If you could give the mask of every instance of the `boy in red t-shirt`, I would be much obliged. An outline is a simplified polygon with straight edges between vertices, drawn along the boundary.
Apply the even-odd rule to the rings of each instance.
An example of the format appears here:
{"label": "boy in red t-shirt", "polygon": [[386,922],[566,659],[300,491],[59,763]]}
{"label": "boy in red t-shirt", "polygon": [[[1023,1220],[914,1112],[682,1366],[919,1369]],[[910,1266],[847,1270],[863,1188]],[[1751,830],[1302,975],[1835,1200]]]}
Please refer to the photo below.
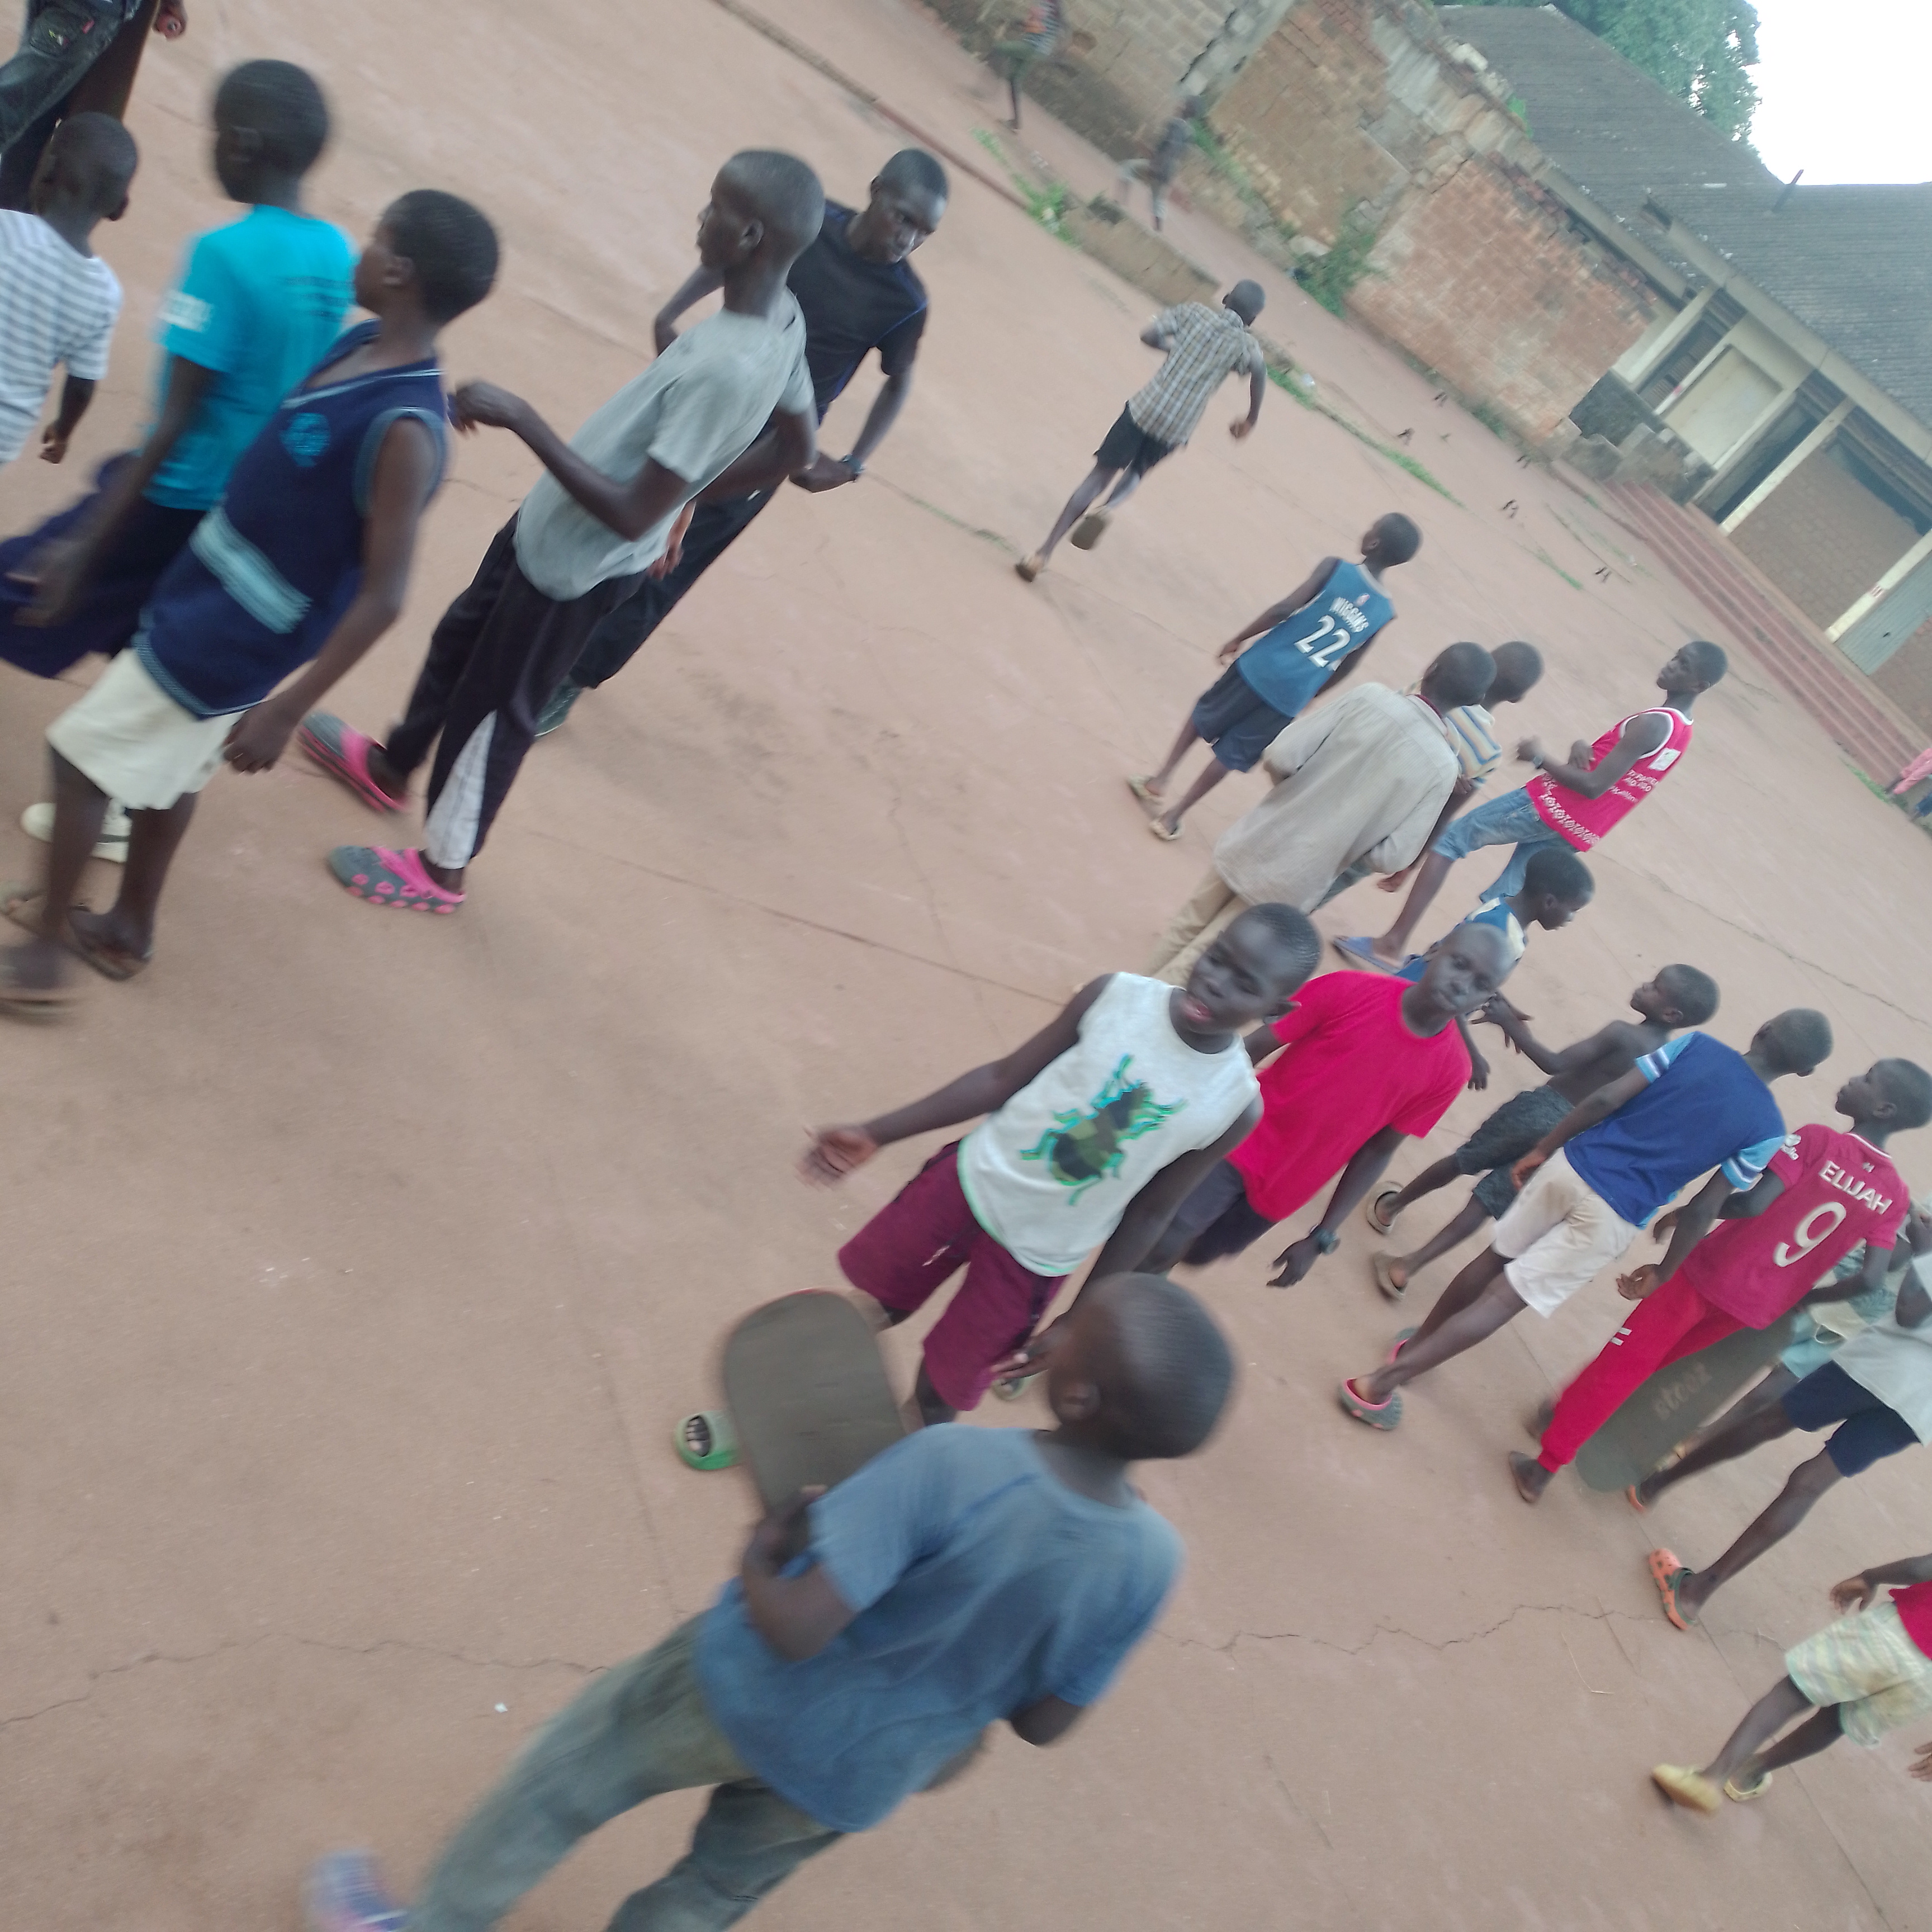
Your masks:
{"label": "boy in red t-shirt", "polygon": [[1264,1111],[1260,1125],[1184,1199],[1147,1267],[1161,1271],[1180,1261],[1198,1264],[1238,1253],[1300,1208],[1340,1166],[1342,1172],[1320,1223],[1280,1255],[1270,1286],[1291,1286],[1339,1244],[1339,1227],[1382,1174],[1402,1137],[1430,1132],[1469,1079],[1471,1063],[1455,1022],[1484,1004],[1514,964],[1504,935],[1492,926],[1462,925],[1444,938],[1414,985],[1372,974],[1337,972],[1310,982],[1284,1016],[1250,1034],[1247,1045],[1256,1063],[1282,1052],[1260,1076]]}
{"label": "boy in red t-shirt", "polygon": [[[1619,1276],[1619,1292],[1640,1304],[1636,1312],[1559,1398],[1535,1459],[1513,1451],[1508,1462],[1522,1498],[1535,1503],[1554,1476],[1653,1372],[1711,1346],[1740,1328],[1766,1328],[1816,1291],[1818,1299],[1838,1300],[1881,1285],[1910,1207],[1906,1184],[1882,1149],[1892,1132],[1923,1125],[1932,1114],[1932,1077],[1910,1061],[1888,1058],[1844,1084],[1833,1104],[1851,1123],[1847,1130],[1809,1124],[1792,1133],[1753,1187],[1739,1193],[1720,1172],[1683,1208],[1659,1216],[1653,1232],[1671,1240],[1664,1258]],[[1853,1288],[1831,1280],[1831,1270],[1860,1242],[1867,1246],[1862,1276]],[[1714,1219],[1727,1224],[1706,1238]]]}
{"label": "boy in red t-shirt", "polygon": [[[1830,1594],[1840,1618],[1786,1653],[1786,1676],[1756,1702],[1713,1762],[1701,1769],[1662,1764],[1652,1768],[1652,1779],[1677,1804],[1708,1815],[1720,1809],[1724,1796],[1742,1802],[1763,1794],[1775,1768],[1814,1756],[1845,1736],[1865,1747],[1932,1709],[1932,1554],[1866,1570],[1834,1586]],[[1932,1742],[1921,1746],[1909,1775],[1932,1783]],[[1786,1724],[1808,1712],[1806,1720],[1775,1742],[1770,1742]],[[1889,1601],[1872,1607],[1880,1588],[1894,1585]]]}

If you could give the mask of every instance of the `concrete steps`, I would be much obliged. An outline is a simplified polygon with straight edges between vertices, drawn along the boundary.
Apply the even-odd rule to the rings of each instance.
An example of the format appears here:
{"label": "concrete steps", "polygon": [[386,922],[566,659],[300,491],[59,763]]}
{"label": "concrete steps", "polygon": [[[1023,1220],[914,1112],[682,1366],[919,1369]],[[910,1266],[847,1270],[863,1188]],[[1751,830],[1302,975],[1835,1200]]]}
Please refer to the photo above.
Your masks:
{"label": "concrete steps", "polygon": [[1724,624],[1736,641],[1805,706],[1868,777],[1887,785],[1924,747],[1924,736],[1730,544],[1714,522],[1700,512],[1682,507],[1648,484],[1598,485],[1610,512],[1653,548],[1671,571]]}

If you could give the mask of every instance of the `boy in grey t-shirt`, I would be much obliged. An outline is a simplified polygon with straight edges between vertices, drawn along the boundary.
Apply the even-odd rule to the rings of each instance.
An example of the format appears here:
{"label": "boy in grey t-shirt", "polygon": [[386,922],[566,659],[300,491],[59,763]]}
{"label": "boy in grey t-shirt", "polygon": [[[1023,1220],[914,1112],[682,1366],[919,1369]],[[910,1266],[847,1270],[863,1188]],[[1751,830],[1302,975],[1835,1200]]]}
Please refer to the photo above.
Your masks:
{"label": "boy in grey t-shirt", "polygon": [[785,284],[790,263],[819,232],[824,200],[818,178],[802,162],[777,152],[748,150],[734,156],[717,176],[699,230],[700,258],[721,275],[724,304],[598,410],[567,445],[525,400],[487,383],[470,383],[455,392],[451,412],[458,429],[510,428],[542,461],[547,472],[493,542],[475,579],[438,625],[404,720],[382,746],[324,712],[304,719],[298,740],[309,756],[380,812],[401,809],[411,775],[436,745],[422,848],[338,848],[330,868],[350,892],[376,904],[452,913],[464,902],[464,878],[533,741],[537,717],[600,620],[633,591],[646,572],[672,566],[694,502],[766,487],[808,465],[816,452],[816,421],[802,316]]}

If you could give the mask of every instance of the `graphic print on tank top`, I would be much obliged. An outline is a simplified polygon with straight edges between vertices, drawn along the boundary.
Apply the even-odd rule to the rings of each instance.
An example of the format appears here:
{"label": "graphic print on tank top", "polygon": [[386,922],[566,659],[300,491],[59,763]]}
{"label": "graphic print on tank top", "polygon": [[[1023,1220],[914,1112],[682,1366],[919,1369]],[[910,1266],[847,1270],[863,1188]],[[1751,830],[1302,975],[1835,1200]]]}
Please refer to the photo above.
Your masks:
{"label": "graphic print on tank top", "polygon": [[1592,745],[1588,766],[1593,771],[1620,740],[1625,728],[1640,718],[1655,715],[1666,720],[1670,728],[1661,746],[1636,761],[1626,775],[1596,799],[1587,799],[1540,772],[1525,787],[1532,806],[1547,826],[1576,850],[1588,850],[1658,787],[1689,747],[1694,728],[1690,718],[1667,706],[1656,706],[1628,716],[1607,730]]}
{"label": "graphic print on tank top", "polygon": [[1056,1113],[1054,1126],[1046,1131],[1033,1146],[1019,1151],[1020,1160],[1043,1162],[1054,1180],[1071,1190],[1069,1202],[1077,1202],[1088,1189],[1121,1167],[1126,1157],[1126,1144],[1153,1131],[1184,1108],[1186,1101],[1160,1103],[1144,1081],[1128,1079],[1134,1055],[1124,1054],[1086,1110]]}

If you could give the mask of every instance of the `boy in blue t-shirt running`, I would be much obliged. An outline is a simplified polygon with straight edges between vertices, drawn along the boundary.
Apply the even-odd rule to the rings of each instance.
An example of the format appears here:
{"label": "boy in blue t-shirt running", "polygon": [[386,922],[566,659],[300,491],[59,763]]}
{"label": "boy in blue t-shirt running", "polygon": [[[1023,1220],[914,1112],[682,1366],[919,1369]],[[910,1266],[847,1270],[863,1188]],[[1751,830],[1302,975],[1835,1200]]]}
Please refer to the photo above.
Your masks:
{"label": "boy in blue t-shirt running", "polygon": [[[31,532],[0,543],[0,657],[40,676],[57,677],[90,652],[112,656],[130,642],[156,585],[225,488],[236,461],[286,393],[314,368],[340,332],[351,300],[355,248],[337,227],[303,211],[302,182],[322,152],[330,129],[326,102],[311,75],[286,62],[244,62],[222,80],[213,102],[213,167],[224,191],[248,212],[192,242],[178,284],[163,300],[156,328],[160,352],[154,419],[141,447],[104,463],[90,494]],[[118,861],[126,856],[127,820],[117,810],[100,856]],[[23,823],[34,836],[48,836],[52,808],[30,806]]]}
{"label": "boy in blue t-shirt running", "polygon": [[[69,952],[112,980],[131,978],[149,962],[158,898],[202,788],[224,761],[243,773],[272,767],[305,712],[368,651],[400,614],[421,514],[444,472],[448,416],[436,346],[440,328],[488,293],[499,259],[495,231],[476,208],[449,194],[422,190],[402,196],[385,212],[354,271],[355,298],[376,317],[342,335],[306,381],[292,390],[234,465],[229,494],[207,512],[155,590],[134,644],[49,730],[56,800],[44,891],[8,888],[0,910],[38,936],[0,955],[0,1004],[50,1006],[70,999]],[[133,826],[118,902],[105,914],[74,904],[73,896],[112,798],[128,808]]]}
{"label": "boy in blue t-shirt running", "polygon": [[[1276,736],[1318,694],[1337,684],[1356,668],[1366,647],[1395,615],[1382,580],[1384,572],[1414,557],[1421,542],[1420,529],[1405,514],[1394,512],[1378,518],[1362,538],[1359,565],[1332,556],[1322,558],[1305,581],[1222,646],[1216,658],[1231,667],[1198,700],[1160,770],[1148,776],[1129,778],[1129,787],[1150,812],[1150,830],[1163,841],[1177,839],[1184,814],[1232,771],[1250,770]],[[1198,740],[1208,742],[1214,754],[1187,792],[1171,808],[1165,808],[1168,788],[1186,751]]]}
{"label": "boy in blue t-shirt running", "polygon": [[962,1769],[988,1726],[1003,1720],[1030,1744],[1054,1743],[1101,1696],[1158,1614],[1183,1560],[1179,1536],[1130,1486],[1130,1462],[1191,1454],[1215,1426],[1234,1377],[1228,1346],[1198,1300],[1162,1276],[1118,1275],[1094,1286],[1042,1342],[1052,1431],[932,1426],[896,1444],[826,1495],[799,1496],[758,1526],[734,1580],[709,1612],[675,1630],[652,1651],[602,1674],[540,1732],[446,1848],[406,1914],[384,1892],[368,1854],[337,1853],[314,1868],[308,1894],[314,1932],[485,1932],[591,1832],[650,1797],[675,1790],[713,1786],[688,1856],[620,1907],[615,1924],[700,1932],[734,1924],[804,1861]]}
{"label": "boy in blue t-shirt running", "polygon": [[1338,1392],[1342,1407],[1356,1419],[1386,1431],[1400,1424],[1402,1385],[1482,1341],[1528,1307],[1546,1317],[1622,1254],[1657,1210],[1699,1176],[1718,1168],[1734,1190],[1749,1190],[1783,1144],[1786,1128],[1767,1083],[1789,1073],[1809,1075],[1832,1051],[1832,1029],[1823,1014],[1794,1008],[1764,1023],[1742,1054],[1702,1032],[1688,1031],[1666,1041],[1578,1104],[1513,1166],[1512,1177],[1522,1191],[1496,1225],[1490,1246],[1456,1276],[1413,1337],[1405,1336],[1376,1372],[1343,1382]]}

